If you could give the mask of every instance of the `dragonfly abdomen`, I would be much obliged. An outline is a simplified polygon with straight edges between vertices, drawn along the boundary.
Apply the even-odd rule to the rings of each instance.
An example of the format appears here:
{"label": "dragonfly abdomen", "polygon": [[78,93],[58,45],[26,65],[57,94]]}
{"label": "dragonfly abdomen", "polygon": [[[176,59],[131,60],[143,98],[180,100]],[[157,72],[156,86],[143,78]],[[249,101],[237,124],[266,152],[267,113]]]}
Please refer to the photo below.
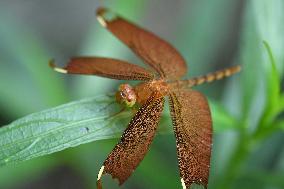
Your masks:
{"label": "dragonfly abdomen", "polygon": [[236,66],[234,66],[220,70],[210,73],[209,73],[205,75],[199,76],[186,80],[177,81],[170,84],[172,87],[173,88],[186,88],[195,86],[200,85],[205,83],[209,83],[214,81],[224,79],[222,78],[228,77],[234,74],[239,72],[241,69],[242,68],[238,65]]}

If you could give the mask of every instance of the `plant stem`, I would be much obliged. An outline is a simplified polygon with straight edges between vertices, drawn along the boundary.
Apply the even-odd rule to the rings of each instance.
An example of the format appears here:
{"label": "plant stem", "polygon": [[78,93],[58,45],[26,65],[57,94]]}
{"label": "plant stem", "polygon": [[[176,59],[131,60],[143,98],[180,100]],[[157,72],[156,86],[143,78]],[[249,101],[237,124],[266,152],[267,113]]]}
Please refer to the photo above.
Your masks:
{"label": "plant stem", "polygon": [[247,136],[245,135],[240,134],[240,139],[233,154],[232,155],[228,163],[228,165],[225,171],[222,175],[222,177],[215,188],[219,188],[217,189],[224,188],[224,189],[231,188],[232,184],[241,170],[242,168],[242,164],[247,158],[251,151],[249,137],[245,137]]}

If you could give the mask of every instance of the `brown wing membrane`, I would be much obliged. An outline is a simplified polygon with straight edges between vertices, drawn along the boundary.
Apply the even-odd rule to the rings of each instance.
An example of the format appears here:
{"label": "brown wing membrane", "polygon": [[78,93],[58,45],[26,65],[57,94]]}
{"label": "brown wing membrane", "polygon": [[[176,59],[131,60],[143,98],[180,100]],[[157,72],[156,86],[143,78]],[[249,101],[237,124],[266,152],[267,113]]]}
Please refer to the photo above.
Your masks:
{"label": "brown wing membrane", "polygon": [[164,98],[162,97],[157,98],[153,94],[144,105],[138,111],[130,122],[127,129],[124,132],[119,143],[115,147],[109,155],[105,161],[101,170],[98,177],[99,188],[101,188],[100,180],[100,176],[106,173],[110,174],[114,178],[118,178],[120,185],[123,184],[136,168],[140,162],[144,157],[152,141],[156,131],[163,108],[164,102]]}
{"label": "brown wing membrane", "polygon": [[[123,61],[109,58],[91,57],[75,57],[70,60],[65,68],[61,69],[62,68],[54,68],[61,71],[62,73],[65,69],[64,73],[77,74],[83,74],[96,75],[100,76],[114,79],[127,80],[151,80],[154,76],[151,72],[139,66]],[[55,67],[52,63],[51,64],[52,67]]]}
{"label": "brown wing membrane", "polygon": [[162,77],[171,78],[178,78],[182,76],[186,73],[187,69],[186,64],[183,58],[175,48],[165,41],[152,33],[141,28],[127,21],[120,17],[115,15],[111,12],[106,9],[101,8],[97,10],[97,15],[99,22],[129,47],[149,65],[155,69]]}
{"label": "brown wing membrane", "polygon": [[203,186],[207,187],[209,174],[210,158],[211,154],[212,134],[212,123],[211,119],[210,110],[206,99],[201,93],[192,90],[188,91],[183,90],[176,93],[170,93],[170,103],[171,113],[176,139],[178,160],[180,172],[181,180],[184,189],[189,189],[192,183],[202,184]]}

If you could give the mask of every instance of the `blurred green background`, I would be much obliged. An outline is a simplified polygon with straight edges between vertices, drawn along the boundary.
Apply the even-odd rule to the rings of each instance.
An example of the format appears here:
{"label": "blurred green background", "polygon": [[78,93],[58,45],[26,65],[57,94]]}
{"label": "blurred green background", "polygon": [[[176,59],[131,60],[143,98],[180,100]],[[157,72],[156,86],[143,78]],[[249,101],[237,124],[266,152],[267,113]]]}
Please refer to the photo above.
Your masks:
{"label": "blurred green background", "polygon": [[[95,9],[100,6],[106,6],[130,20],[152,31],[168,41],[178,49],[187,61],[189,68],[188,76],[194,76],[237,64],[242,64],[243,69],[242,73],[222,81],[198,87],[211,101],[220,105],[235,121],[230,125],[212,125],[219,128],[215,132],[210,174],[209,188],[256,188],[271,189],[284,188],[284,130],[283,118],[284,100],[283,95],[276,99],[279,90],[283,89],[283,79],[280,86],[284,65],[284,2],[280,0],[178,0],[174,1],[166,0],[103,0],[99,1],[91,0],[80,1],[72,0],[51,1],[35,0],[0,0],[0,125],[5,125],[23,116],[71,101],[115,91],[118,85],[118,81],[96,77],[61,75],[52,71],[46,63],[54,57],[61,66],[68,58],[77,55],[91,55],[104,56],[127,60],[140,65],[142,61],[134,56],[129,49],[98,24],[95,18]],[[95,188],[96,175],[102,163],[117,141],[116,139],[93,142],[46,156],[27,161],[16,165],[10,165],[0,168],[0,188],[11,189],[54,188],[79,188],[88,189]],[[121,188],[151,189],[164,188],[181,188],[176,157],[175,140],[171,132],[170,134],[156,136],[149,153],[131,177]],[[271,63],[262,40],[268,41],[275,59],[276,73]],[[104,180],[105,188],[118,188],[116,182],[107,177]],[[280,81],[275,81],[275,73],[279,74]],[[216,115],[216,119],[222,119],[221,115]],[[271,129],[271,125],[278,128]]]}

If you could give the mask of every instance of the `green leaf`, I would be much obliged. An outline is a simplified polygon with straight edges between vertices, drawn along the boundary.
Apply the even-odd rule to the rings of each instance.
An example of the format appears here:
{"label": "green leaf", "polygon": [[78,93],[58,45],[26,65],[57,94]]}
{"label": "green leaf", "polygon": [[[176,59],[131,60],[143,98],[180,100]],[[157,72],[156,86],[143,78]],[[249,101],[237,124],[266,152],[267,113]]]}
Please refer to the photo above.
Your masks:
{"label": "green leaf", "polygon": [[128,111],[114,115],[118,112],[120,108],[118,104],[114,102],[113,96],[99,96],[94,98],[77,101],[41,112],[32,114],[23,118],[13,122],[7,126],[0,129],[0,165],[22,161],[63,150],[63,149],[76,146],[85,143],[97,140],[118,137],[129,121],[131,113],[132,112]]}
{"label": "green leaf", "polygon": [[[284,53],[283,55],[284,45],[283,27],[284,17],[284,1],[280,0],[269,0],[271,1],[263,0],[252,0],[248,2],[252,7],[251,11],[253,14],[257,30],[257,35],[259,35],[261,40],[268,41],[270,46],[273,50],[274,60],[275,58],[275,63],[279,70],[278,71],[280,76],[283,76],[284,66],[283,62],[284,60]],[[263,62],[266,70],[271,69],[270,63],[266,61],[266,54],[262,54],[265,55],[262,57],[265,62]]]}
{"label": "green leaf", "polygon": [[[269,44],[265,41],[263,41],[265,48],[266,48],[271,66],[266,73],[266,81],[267,79],[266,86],[266,104],[265,109],[259,123],[259,127],[260,129],[266,127],[268,127],[272,122],[279,112],[281,103],[279,103],[280,97],[280,77],[278,71],[276,67],[276,62]],[[260,130],[256,132],[263,132]]]}
{"label": "green leaf", "polygon": [[210,101],[210,107],[213,120],[213,126],[214,132],[222,132],[231,129],[238,129],[239,124],[238,126],[236,119],[231,115],[230,115],[228,111],[226,111],[224,107],[217,103],[213,101]]}
{"label": "green leaf", "polygon": [[265,41],[263,42],[268,54],[270,62],[271,62],[271,70],[268,74],[267,72],[268,77],[267,86],[267,99],[268,107],[271,108],[277,107],[278,105],[280,94],[280,77],[276,67],[276,62],[269,44]]}
{"label": "green leaf", "polygon": [[[82,144],[98,140],[113,138],[118,138],[128,124],[133,114],[131,111],[125,111],[118,113],[122,107],[116,103],[113,95],[108,95],[104,96],[99,96],[79,101],[73,102],[44,111],[32,114],[13,122],[5,127],[0,129],[0,165],[18,162],[49,154]],[[216,131],[221,131],[230,128],[230,124],[233,124],[233,119],[229,116],[215,103],[213,103],[213,118],[214,124],[219,125]],[[159,133],[168,133],[172,131],[170,118],[167,106],[166,105],[159,129]]]}
{"label": "green leaf", "polygon": [[283,28],[284,11],[283,13],[284,3],[280,0],[273,0],[269,1],[263,0],[251,0],[246,2],[244,21],[244,25],[242,33],[241,53],[241,62],[243,63],[242,76],[241,75],[242,80],[243,106],[242,111],[244,115],[243,117],[248,120],[248,124],[252,127],[256,127],[255,123],[257,123],[261,116],[261,112],[265,111],[264,107],[266,99],[266,88],[268,83],[266,75],[271,73],[271,62],[267,57],[266,50],[260,46],[263,40],[269,41],[269,44],[273,50],[274,60],[275,58],[274,64],[277,66],[279,75],[283,76],[283,62],[284,58],[283,53],[284,48]]}

